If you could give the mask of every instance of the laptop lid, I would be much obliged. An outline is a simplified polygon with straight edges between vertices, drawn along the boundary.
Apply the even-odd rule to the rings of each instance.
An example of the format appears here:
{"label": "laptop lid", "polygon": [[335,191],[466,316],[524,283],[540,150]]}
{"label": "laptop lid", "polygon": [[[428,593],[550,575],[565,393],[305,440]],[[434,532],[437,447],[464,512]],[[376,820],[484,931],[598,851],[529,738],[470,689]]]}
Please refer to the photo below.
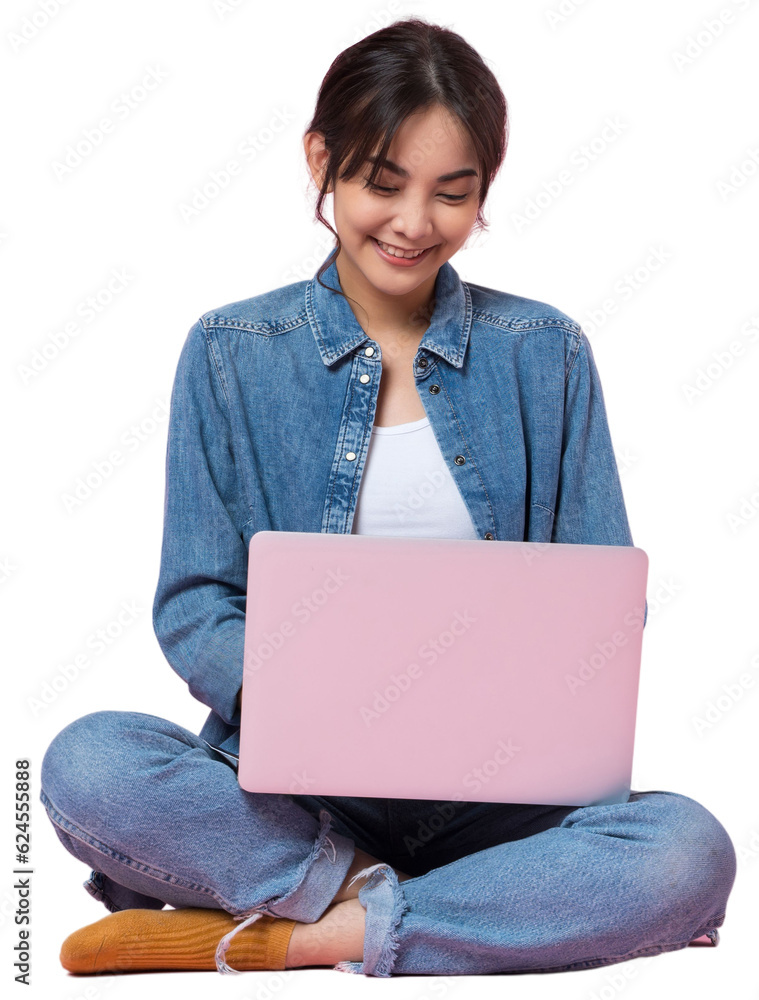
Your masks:
{"label": "laptop lid", "polygon": [[628,801],[631,781],[648,559],[642,548],[623,546],[398,537],[260,530],[250,541],[238,780],[244,789],[257,792],[568,805],[586,805]]}

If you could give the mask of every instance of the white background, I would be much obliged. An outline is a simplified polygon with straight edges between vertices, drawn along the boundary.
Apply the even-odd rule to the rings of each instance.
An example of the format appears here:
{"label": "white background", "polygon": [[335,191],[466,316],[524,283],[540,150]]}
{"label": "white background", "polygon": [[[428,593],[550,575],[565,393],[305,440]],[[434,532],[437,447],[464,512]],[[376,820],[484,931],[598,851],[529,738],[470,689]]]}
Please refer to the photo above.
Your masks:
{"label": "white background", "polygon": [[[162,715],[197,731],[208,713],[168,665],[153,634],[150,611],[160,563],[168,399],[186,332],[202,312],[312,275],[332,244],[315,220],[301,141],[323,76],[339,51],[397,17],[414,13],[458,31],[482,54],[499,79],[511,109],[511,139],[505,163],[485,206],[490,228],[451,260],[461,278],[551,303],[583,323],[599,368],[634,541],[650,555],[634,788],[674,790],[697,799],[719,818],[734,840],[740,865],[718,949],[694,948],[585,972],[500,978],[397,978],[381,988],[401,997],[454,996],[473,986],[483,996],[662,997],[670,995],[756,997],[755,920],[748,904],[759,882],[759,809],[756,782],[759,635],[756,630],[759,485],[757,437],[759,136],[756,77],[759,3],[722,1],[385,3],[218,4],[212,0],[48,1],[49,17],[32,0],[2,5],[2,191],[0,237],[5,361],[0,370],[5,460],[1,549],[4,673],[13,719],[3,758],[5,848],[0,876],[0,980],[13,984],[12,781],[15,757],[28,756],[33,768],[33,995],[52,997],[157,996],[180,985],[184,996],[204,996],[209,988],[237,998],[284,994],[353,995],[374,988],[369,979],[325,970],[227,977],[185,974],[75,980],[61,969],[56,956],[66,934],[107,914],[80,886],[88,871],[62,848],[38,800],[40,763],[48,742],[68,722],[95,709],[122,708]],[[234,156],[243,168],[188,222],[180,209]],[[107,115],[115,126],[79,164],[56,177],[55,164]],[[87,637],[115,622],[124,601],[139,611],[101,654],[92,654]],[[115,450],[123,459],[71,510],[65,498]],[[120,270],[130,277],[90,322],[78,310]],[[132,90],[138,105],[126,118],[114,114],[113,103]],[[244,160],[237,150],[247,136],[259,136],[263,150]],[[88,651],[90,664],[66,681],[62,668]],[[135,89],[151,69],[166,77],[147,94]],[[613,142],[600,139],[608,118],[622,128]],[[283,130],[265,131],[278,113],[290,118]],[[583,168],[582,145],[591,145],[595,158]],[[60,335],[76,319],[78,336]]]}

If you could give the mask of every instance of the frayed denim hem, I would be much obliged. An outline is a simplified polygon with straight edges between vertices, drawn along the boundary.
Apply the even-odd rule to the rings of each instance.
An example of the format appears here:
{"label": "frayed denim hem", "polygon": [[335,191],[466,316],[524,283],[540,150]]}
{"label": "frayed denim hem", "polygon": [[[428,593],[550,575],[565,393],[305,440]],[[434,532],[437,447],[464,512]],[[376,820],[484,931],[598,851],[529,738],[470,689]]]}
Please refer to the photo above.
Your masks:
{"label": "frayed denim hem", "polygon": [[385,863],[378,863],[359,872],[350,882],[370,874],[369,881],[360,889],[358,898],[366,910],[363,962],[342,961],[332,968],[337,971],[387,978],[391,977],[398,950],[398,927],[404,915],[410,908],[393,868]]}
{"label": "frayed denim hem", "polygon": [[277,899],[271,906],[267,905],[265,914],[276,917],[286,917],[304,923],[316,922],[323,914],[340,888],[354,856],[355,848],[352,840],[332,829],[332,816],[325,808],[319,811],[320,827],[309,855],[301,866],[302,878],[290,893]]}

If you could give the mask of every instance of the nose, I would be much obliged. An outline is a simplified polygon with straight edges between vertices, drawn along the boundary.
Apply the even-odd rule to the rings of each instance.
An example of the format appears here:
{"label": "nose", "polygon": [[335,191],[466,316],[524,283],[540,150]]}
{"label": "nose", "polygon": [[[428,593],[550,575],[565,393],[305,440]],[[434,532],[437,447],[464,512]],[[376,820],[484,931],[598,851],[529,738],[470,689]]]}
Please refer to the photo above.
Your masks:
{"label": "nose", "polygon": [[433,231],[433,226],[426,200],[421,197],[406,195],[397,202],[395,215],[391,224],[393,231],[401,238],[411,243],[417,243],[429,237]]}

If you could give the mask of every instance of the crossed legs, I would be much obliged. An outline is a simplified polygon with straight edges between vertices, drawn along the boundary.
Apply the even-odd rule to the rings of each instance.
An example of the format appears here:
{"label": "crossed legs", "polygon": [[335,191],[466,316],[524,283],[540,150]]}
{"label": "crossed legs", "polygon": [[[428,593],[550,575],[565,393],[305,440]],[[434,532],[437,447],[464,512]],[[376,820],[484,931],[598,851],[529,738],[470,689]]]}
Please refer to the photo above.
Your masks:
{"label": "crossed legs", "polygon": [[[102,712],[75,721],[53,740],[42,765],[42,799],[63,845],[98,873],[96,892],[109,909],[171,906],[226,911],[231,920],[259,913],[295,921],[283,967],[335,964],[343,970],[386,977],[394,973],[457,974],[586,968],[686,946],[691,938],[721,925],[735,874],[735,853],[730,838],[714,816],[692,799],[670,792],[635,792],[626,804],[558,810],[546,828],[527,836],[518,807],[468,807],[438,835],[452,857],[413,879],[377,859],[385,855],[382,817],[372,815],[372,800],[357,800],[359,827],[335,826],[326,808],[317,819],[289,796],[244,793],[231,767],[211,757],[199,737],[167,721],[138,713]],[[412,823],[418,803],[404,803]],[[488,819],[491,824],[487,846],[481,848]]]}

